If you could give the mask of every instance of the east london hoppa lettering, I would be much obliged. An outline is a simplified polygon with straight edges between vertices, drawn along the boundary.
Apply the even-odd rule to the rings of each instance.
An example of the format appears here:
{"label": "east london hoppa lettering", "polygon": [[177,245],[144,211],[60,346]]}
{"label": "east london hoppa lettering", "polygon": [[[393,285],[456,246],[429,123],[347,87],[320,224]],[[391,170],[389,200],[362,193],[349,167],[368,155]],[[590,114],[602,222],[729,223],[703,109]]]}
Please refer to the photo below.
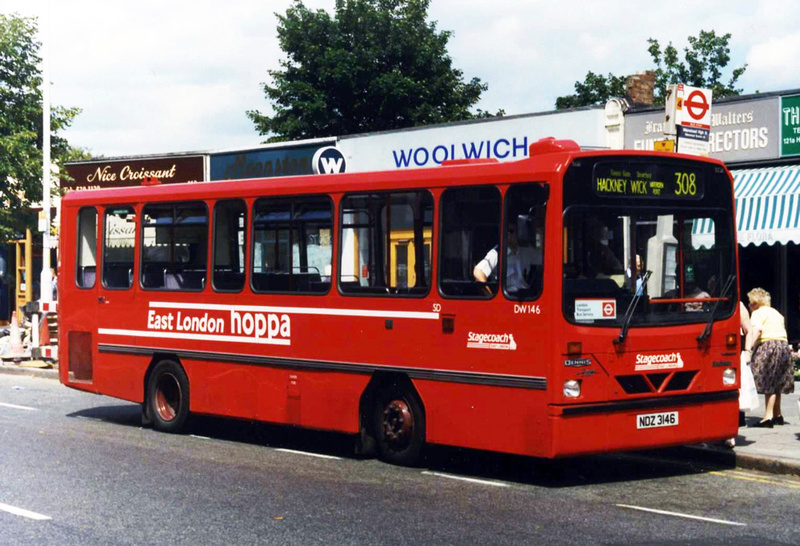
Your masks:
{"label": "east london hoppa lettering", "polygon": [[222,312],[211,314],[205,312],[201,315],[195,312],[188,313],[184,310],[159,312],[154,309],[149,309],[147,317],[147,329],[152,331],[181,332],[196,334],[218,334],[248,337],[255,340],[279,338],[288,340],[291,336],[291,322],[289,316],[284,314],[253,312],[242,312],[232,309]]}

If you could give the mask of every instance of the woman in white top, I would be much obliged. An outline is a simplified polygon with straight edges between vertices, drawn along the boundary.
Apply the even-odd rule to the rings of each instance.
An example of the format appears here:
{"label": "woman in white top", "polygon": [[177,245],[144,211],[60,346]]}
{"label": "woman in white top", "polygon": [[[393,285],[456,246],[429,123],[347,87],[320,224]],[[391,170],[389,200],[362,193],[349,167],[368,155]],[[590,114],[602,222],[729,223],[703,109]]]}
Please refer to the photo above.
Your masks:
{"label": "woman in white top", "polygon": [[765,395],[766,408],[764,418],[754,426],[771,428],[774,424],[781,425],[785,423],[781,410],[781,394],[788,394],[794,392],[794,382],[792,370],[791,349],[788,343],[784,317],[776,310],[771,307],[771,298],[768,292],[760,288],[755,288],[748,293],[751,312],[750,320],[752,328],[751,336],[755,344],[751,360],[753,374],[758,392]]}

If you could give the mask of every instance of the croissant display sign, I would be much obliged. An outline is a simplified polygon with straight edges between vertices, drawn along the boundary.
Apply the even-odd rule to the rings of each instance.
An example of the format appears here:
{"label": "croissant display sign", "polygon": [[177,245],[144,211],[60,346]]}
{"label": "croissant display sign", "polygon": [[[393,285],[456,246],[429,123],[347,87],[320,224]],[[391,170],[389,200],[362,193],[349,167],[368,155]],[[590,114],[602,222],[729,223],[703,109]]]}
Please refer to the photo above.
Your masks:
{"label": "croissant display sign", "polygon": [[65,164],[69,178],[61,177],[61,189],[91,189],[108,188],[140,185],[147,178],[157,178],[162,184],[192,182],[199,182],[204,180],[204,156],[182,156],[161,158],[91,161]]}

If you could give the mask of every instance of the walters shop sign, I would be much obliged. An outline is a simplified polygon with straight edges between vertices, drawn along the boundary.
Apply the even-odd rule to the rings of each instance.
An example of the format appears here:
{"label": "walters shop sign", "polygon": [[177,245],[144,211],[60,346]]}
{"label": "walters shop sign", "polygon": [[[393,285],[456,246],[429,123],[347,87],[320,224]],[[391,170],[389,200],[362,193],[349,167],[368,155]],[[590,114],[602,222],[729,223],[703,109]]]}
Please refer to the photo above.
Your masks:
{"label": "walters shop sign", "polygon": [[94,161],[66,164],[66,170],[72,180],[62,179],[61,184],[62,189],[91,189],[133,186],[140,185],[145,178],[157,178],[162,184],[190,182],[199,182],[204,180],[204,156],[181,156],[181,157],[106,161]]}

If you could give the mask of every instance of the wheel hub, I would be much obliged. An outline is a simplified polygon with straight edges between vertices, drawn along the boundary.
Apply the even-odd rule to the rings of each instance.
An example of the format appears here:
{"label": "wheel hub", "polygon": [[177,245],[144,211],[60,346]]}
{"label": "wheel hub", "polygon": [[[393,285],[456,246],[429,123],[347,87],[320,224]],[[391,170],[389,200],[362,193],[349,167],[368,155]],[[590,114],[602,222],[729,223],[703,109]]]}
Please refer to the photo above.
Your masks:
{"label": "wheel hub", "polygon": [[176,378],[170,374],[164,374],[158,381],[155,394],[156,410],[160,418],[164,421],[172,421],[176,416],[181,403],[181,391],[180,386]]}
{"label": "wheel hub", "polygon": [[383,426],[384,436],[389,443],[396,444],[407,444],[410,440],[413,427],[413,418],[411,410],[408,404],[403,400],[392,400],[386,407],[383,413]]}

